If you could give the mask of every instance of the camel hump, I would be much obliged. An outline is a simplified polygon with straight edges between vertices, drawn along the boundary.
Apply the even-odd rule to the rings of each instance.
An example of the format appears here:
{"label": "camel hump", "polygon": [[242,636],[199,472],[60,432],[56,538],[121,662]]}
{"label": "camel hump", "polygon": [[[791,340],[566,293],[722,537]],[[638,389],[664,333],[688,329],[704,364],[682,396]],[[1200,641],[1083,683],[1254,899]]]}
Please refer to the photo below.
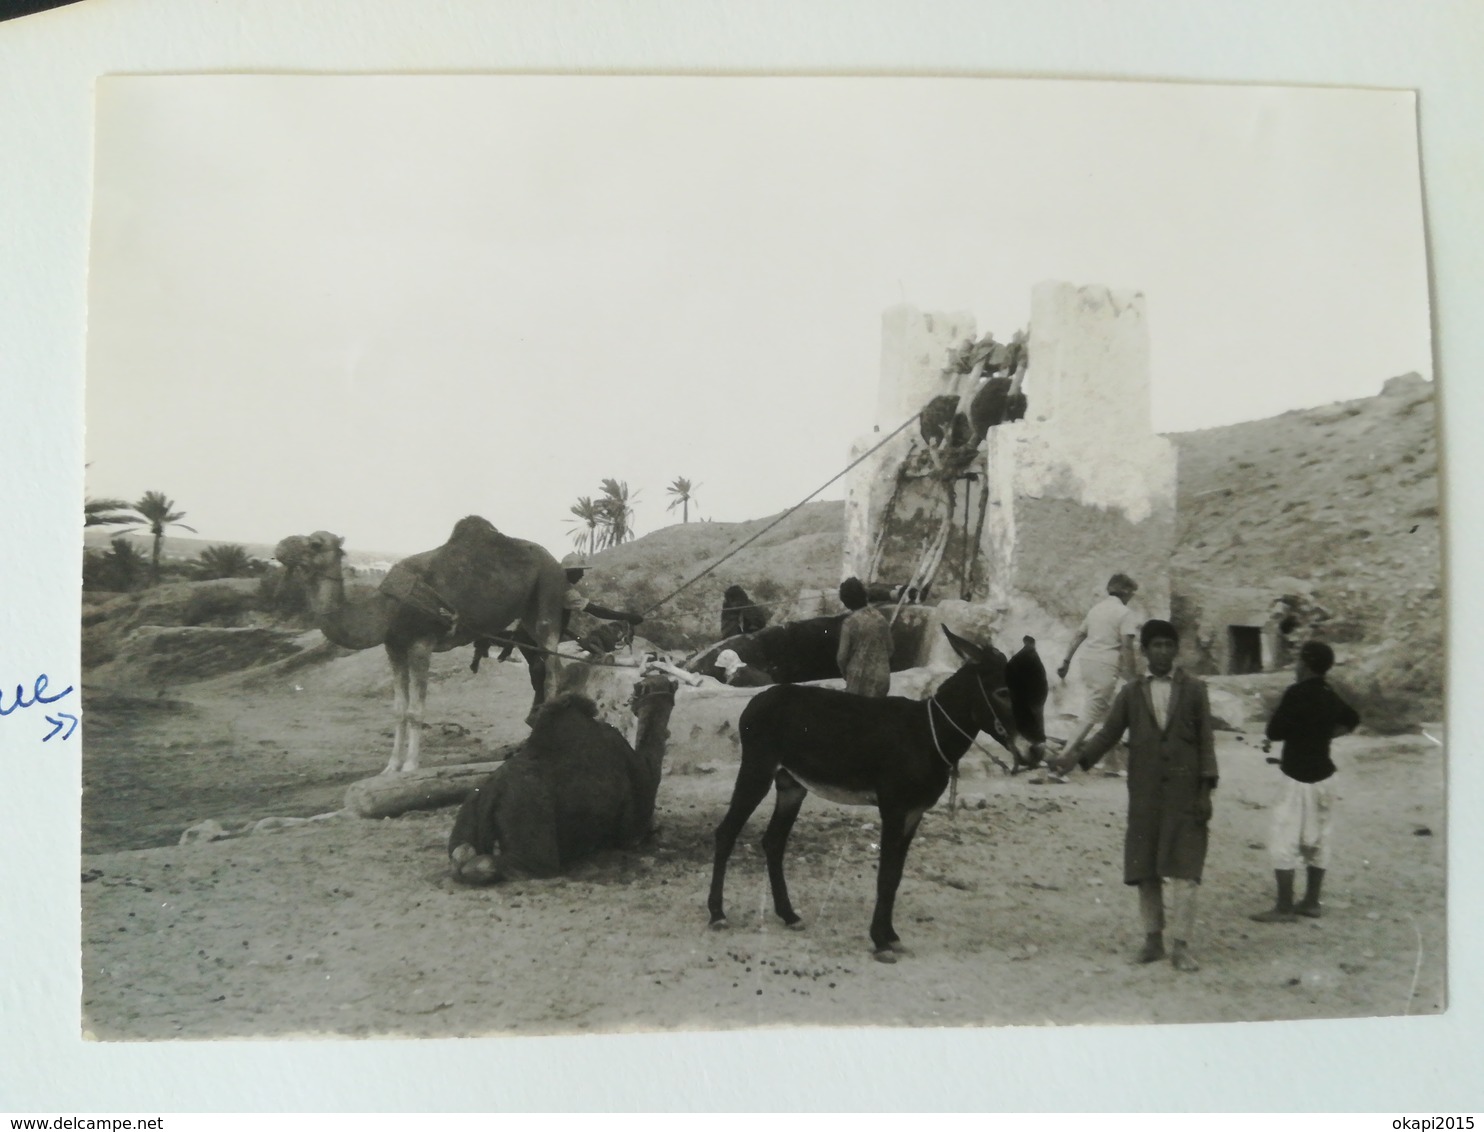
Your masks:
{"label": "camel hump", "polygon": [[597,706],[591,699],[578,693],[565,693],[549,701],[540,709],[523,749],[524,757],[545,762],[590,757],[597,751],[621,758],[632,749],[621,732],[597,717]]}
{"label": "camel hump", "polygon": [[502,537],[496,527],[486,519],[477,515],[470,515],[461,519],[455,524],[448,540],[449,543],[473,542],[478,543],[488,542]]}
{"label": "camel hump", "polygon": [[599,711],[596,702],[589,697],[577,692],[567,692],[559,695],[542,705],[532,726],[533,735],[543,730],[543,723],[548,728],[553,725],[553,717],[560,717],[572,712],[595,720]]}
{"label": "camel hump", "polygon": [[516,560],[536,564],[558,566],[557,560],[543,547],[536,543],[504,534],[485,518],[470,514],[457,522],[442,550],[452,548],[471,560],[496,554],[502,556],[502,561]]}

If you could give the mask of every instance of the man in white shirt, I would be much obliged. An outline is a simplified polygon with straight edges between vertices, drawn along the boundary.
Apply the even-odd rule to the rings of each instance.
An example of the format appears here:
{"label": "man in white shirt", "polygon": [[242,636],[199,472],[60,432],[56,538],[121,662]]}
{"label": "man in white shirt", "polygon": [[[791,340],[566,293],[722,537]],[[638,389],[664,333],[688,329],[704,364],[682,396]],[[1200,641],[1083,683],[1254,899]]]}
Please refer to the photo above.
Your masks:
{"label": "man in white shirt", "polygon": [[[1142,620],[1128,604],[1139,587],[1136,582],[1123,573],[1115,573],[1107,584],[1108,595],[1089,611],[1058,669],[1058,676],[1065,681],[1074,655],[1081,649],[1079,670],[1086,693],[1084,708],[1076,731],[1067,744],[1068,749],[1074,749],[1106,716],[1122,680],[1134,680],[1137,675],[1134,643]],[[1109,776],[1124,777],[1122,759],[1117,756],[1103,772]]]}

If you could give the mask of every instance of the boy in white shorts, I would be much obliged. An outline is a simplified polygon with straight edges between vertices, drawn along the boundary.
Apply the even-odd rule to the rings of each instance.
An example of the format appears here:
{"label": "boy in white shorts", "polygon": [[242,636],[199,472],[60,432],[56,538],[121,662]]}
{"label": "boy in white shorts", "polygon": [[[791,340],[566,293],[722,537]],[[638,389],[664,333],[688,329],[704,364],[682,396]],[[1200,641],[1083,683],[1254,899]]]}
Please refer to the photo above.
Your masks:
{"label": "boy in white shorts", "polygon": [[[1328,860],[1328,846],[1333,808],[1333,777],[1336,768],[1330,757],[1330,740],[1353,730],[1359,723],[1358,714],[1333,691],[1324,678],[1334,663],[1333,649],[1321,642],[1311,640],[1301,647],[1295,669],[1296,682],[1288,688],[1266,728],[1265,752],[1273,740],[1281,740],[1282,789],[1273,810],[1269,847],[1277,885],[1277,901],[1273,908],[1250,917],[1264,923],[1293,923],[1300,917],[1320,917],[1320,891]],[[1306,865],[1306,890],[1301,902],[1294,904],[1295,877],[1300,860]]]}

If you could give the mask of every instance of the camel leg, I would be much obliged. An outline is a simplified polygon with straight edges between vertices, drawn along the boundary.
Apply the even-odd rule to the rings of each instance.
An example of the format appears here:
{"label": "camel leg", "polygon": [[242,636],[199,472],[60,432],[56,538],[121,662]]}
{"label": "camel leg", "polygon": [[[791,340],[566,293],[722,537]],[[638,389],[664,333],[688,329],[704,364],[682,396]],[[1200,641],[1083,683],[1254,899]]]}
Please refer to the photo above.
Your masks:
{"label": "camel leg", "polygon": [[433,641],[429,640],[418,640],[408,650],[408,688],[406,721],[407,729],[407,740],[404,760],[401,769],[404,773],[418,770],[420,762],[420,750]]}
{"label": "camel leg", "polygon": [[[533,724],[537,706],[554,698],[559,690],[561,675],[561,664],[556,650],[560,641],[560,621],[540,617],[532,623],[522,622],[522,628],[526,629],[534,644],[544,651],[534,654],[522,651],[531,665],[533,655],[540,657],[542,684],[526,720]],[[532,665],[531,670],[533,685],[537,677],[537,669]]]}
{"label": "camel leg", "polygon": [[742,763],[727,812],[715,833],[715,852],[712,882],[708,898],[710,926],[717,929],[726,928],[728,924],[723,909],[723,887],[727,863],[739,835],[751,815],[773,785],[773,773],[777,764],[769,760],[750,759],[744,747]]}
{"label": "camel leg", "polygon": [[386,650],[393,672],[394,712],[396,719],[393,747],[390,759],[381,774],[395,774],[401,765],[408,732],[409,674],[408,658],[406,649],[388,644]]}
{"label": "camel leg", "polygon": [[807,793],[806,789],[785,769],[780,769],[775,776],[776,794],[774,813],[761,840],[777,915],[791,928],[802,929],[804,925],[792,906],[788,895],[783,866],[784,854],[789,834]]}
{"label": "camel leg", "polygon": [[454,875],[457,879],[467,863],[477,857],[491,858],[498,839],[494,823],[497,803],[510,778],[510,763],[501,765],[491,776],[472,790],[458,810],[450,835],[448,845]]}
{"label": "camel leg", "polygon": [[554,877],[561,871],[560,844],[557,829],[557,811],[541,771],[530,765],[506,764],[483,800],[477,829],[464,837],[451,851],[454,878],[467,884],[488,884],[503,880]]}
{"label": "camel leg", "polygon": [[919,808],[906,812],[881,810],[882,823],[880,856],[878,866],[877,899],[870,930],[877,960],[889,963],[897,961],[894,952],[899,941],[892,924],[895,897],[902,875],[907,852],[924,811]]}
{"label": "camel leg", "polygon": [[546,778],[529,774],[513,782],[496,803],[494,822],[500,844],[494,867],[497,879],[517,879],[555,877],[561,872],[561,863],[557,811]]}
{"label": "camel leg", "polygon": [[522,648],[521,652],[527,663],[530,682],[533,690],[533,698],[530,713],[533,717],[536,710],[546,701],[546,663],[541,653],[530,649]]}

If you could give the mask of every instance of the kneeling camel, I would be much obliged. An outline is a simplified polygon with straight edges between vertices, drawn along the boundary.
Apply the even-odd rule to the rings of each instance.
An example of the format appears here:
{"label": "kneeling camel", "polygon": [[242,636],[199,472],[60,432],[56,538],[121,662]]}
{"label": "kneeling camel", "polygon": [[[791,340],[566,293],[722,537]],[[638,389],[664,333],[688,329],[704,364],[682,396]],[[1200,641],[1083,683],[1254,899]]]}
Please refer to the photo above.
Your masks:
{"label": "kneeling camel", "polygon": [[592,700],[570,692],[544,704],[522,749],[472,792],[456,816],[448,847],[454,879],[479,885],[500,880],[554,876],[575,861],[602,849],[631,847],[650,834],[677,682],[661,675],[645,675],[637,682],[629,705],[639,721],[633,748],[616,728],[598,720]]}
{"label": "kneeling camel", "polygon": [[774,784],[777,789],[775,808],[762,840],[776,913],[791,929],[803,926],[789,899],[782,863],[789,833],[809,789],[841,804],[878,806],[881,822],[877,896],[870,932],[877,960],[894,963],[900,940],[892,925],[893,908],[908,849],[923,813],[939,799],[976,733],[987,732],[1014,754],[1016,750],[1013,706],[1005,681],[1006,658],[997,650],[962,639],[944,627],[944,633],[965,664],[925,701],[896,697],[874,699],[816,686],[777,685],[755,696],[738,720],[742,747],[741,764],[728,811],[716,831],[714,867],[708,903],[712,928],[726,928],[722,890],[729,856],[747,820]]}

